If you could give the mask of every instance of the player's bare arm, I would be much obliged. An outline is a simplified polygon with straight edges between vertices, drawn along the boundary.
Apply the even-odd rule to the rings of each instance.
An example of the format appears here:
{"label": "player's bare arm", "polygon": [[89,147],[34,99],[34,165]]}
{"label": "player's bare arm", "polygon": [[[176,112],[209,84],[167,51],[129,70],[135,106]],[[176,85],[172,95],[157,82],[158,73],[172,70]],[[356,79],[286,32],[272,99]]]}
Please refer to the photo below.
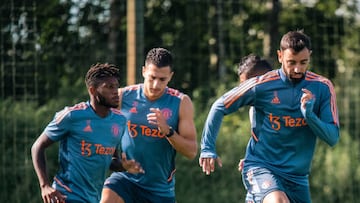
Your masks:
{"label": "player's bare arm", "polygon": [[[174,131],[174,133],[171,137],[167,137],[168,140],[173,147],[177,151],[186,157],[190,159],[194,159],[197,153],[197,149],[196,132],[195,125],[193,120],[193,116],[194,112],[193,105],[190,98],[186,95],[184,95],[181,101],[179,113],[179,117],[178,132]],[[150,124],[157,125],[159,130],[164,134],[168,134],[170,131],[170,127],[167,123],[165,118],[162,115],[160,109],[149,109],[153,112],[149,114],[148,113],[147,118]]]}
{"label": "player's bare arm", "polygon": [[43,133],[34,143],[32,146],[31,151],[34,168],[38,177],[41,191],[41,195],[44,203],[58,202],[60,203],[65,202],[65,200],[66,196],[63,195],[58,191],[51,187],[48,177],[46,163],[45,153],[45,149],[54,143],[53,141],[48,138],[46,134]]}
{"label": "player's bare arm", "polygon": [[171,145],[180,153],[190,159],[194,159],[197,154],[197,149],[198,151],[197,145],[196,134],[196,130],[194,122],[194,110],[192,102],[190,98],[186,95],[183,96],[180,106],[178,132],[175,132],[174,136],[169,137],[168,139]]}

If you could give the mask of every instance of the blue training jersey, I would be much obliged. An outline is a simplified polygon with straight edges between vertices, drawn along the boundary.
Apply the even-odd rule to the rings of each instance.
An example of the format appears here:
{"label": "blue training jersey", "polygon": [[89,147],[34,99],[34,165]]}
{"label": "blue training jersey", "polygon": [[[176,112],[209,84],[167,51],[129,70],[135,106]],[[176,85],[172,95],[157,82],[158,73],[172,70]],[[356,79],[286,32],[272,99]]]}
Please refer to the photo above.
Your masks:
{"label": "blue training jersey", "polygon": [[105,178],[110,166],[113,155],[116,149],[120,147],[121,136],[125,130],[126,120],[124,116],[120,114],[120,111],[116,109],[111,109],[109,115],[104,118],[98,116],[91,107],[89,102],[83,102],[70,107],[66,107],[61,111],[56,113],[54,118],[43,131],[52,141],[60,141],[59,148],[59,170],[54,178],[53,186],[63,194],[67,196],[68,201],[76,201],[92,203],[99,203],[101,192]]}
{"label": "blue training jersey", "polygon": [[[287,179],[304,185],[308,184],[307,178],[309,173],[317,139],[318,136],[330,145],[334,145],[338,138],[339,125],[335,94],[333,86],[329,80],[308,70],[306,73],[305,79],[296,84],[291,83],[286,77],[282,70],[278,69],[270,72],[262,76],[249,79],[226,93],[215,102],[212,106],[205,124],[202,136],[201,147],[201,157],[217,157],[216,153],[215,144],[223,116],[235,112],[241,107],[247,105],[253,106],[255,114],[252,121],[252,135],[246,150],[244,168],[252,166],[258,166],[267,168],[271,170],[275,173]],[[323,125],[330,125],[332,130],[326,131],[332,133],[322,133],[321,128],[309,128],[310,120],[305,119],[300,109],[300,100],[303,93],[302,88],[310,90],[315,97],[313,112],[317,117],[316,119],[311,118],[312,125],[316,121],[316,126],[327,127]]]}
{"label": "blue training jersey", "polygon": [[159,108],[167,120],[168,125],[177,131],[178,127],[180,102],[183,94],[177,90],[167,87],[164,94],[158,99],[154,101],[149,101],[144,94],[143,89],[143,83],[122,88],[121,106],[121,110],[127,119],[127,129],[122,139],[122,149],[126,154],[128,159],[134,159],[139,162],[145,171],[145,174],[131,174],[127,172],[118,172],[132,182],[156,195],[167,197],[171,197],[175,196],[174,185],[175,187],[175,161],[176,151],[171,145],[164,135],[160,133],[157,126],[151,125],[147,120],[147,114],[151,113],[150,108]]}

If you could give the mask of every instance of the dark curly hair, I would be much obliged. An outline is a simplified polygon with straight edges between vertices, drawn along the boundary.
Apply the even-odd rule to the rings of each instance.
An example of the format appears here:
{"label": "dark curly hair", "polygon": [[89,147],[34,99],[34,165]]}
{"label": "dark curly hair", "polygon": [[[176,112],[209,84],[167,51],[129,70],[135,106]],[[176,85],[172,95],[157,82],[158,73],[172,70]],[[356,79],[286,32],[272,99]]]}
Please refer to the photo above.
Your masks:
{"label": "dark curly hair", "polygon": [[87,87],[92,86],[93,86],[97,87],[99,84],[104,78],[113,77],[117,78],[119,80],[120,75],[119,70],[115,65],[106,63],[102,64],[103,63],[98,63],[96,64],[91,66],[87,73],[85,77],[85,82]]}

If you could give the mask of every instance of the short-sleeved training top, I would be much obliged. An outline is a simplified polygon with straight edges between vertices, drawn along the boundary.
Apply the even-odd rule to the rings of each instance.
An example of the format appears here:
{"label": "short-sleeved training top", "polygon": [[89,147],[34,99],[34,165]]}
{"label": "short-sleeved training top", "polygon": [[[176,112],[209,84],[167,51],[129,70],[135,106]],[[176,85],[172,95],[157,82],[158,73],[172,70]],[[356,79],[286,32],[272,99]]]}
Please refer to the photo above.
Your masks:
{"label": "short-sleeved training top", "polygon": [[60,142],[59,147],[59,170],[54,178],[53,186],[62,193],[67,196],[67,200],[74,200],[92,203],[99,203],[101,192],[106,175],[109,169],[110,165],[115,149],[119,148],[122,135],[125,130],[126,120],[119,110],[115,109],[111,109],[110,113],[106,117],[102,118],[97,115],[91,107],[89,102],[83,102],[70,107],[66,107],[61,111],[56,113],[54,118],[43,131],[51,140]]}

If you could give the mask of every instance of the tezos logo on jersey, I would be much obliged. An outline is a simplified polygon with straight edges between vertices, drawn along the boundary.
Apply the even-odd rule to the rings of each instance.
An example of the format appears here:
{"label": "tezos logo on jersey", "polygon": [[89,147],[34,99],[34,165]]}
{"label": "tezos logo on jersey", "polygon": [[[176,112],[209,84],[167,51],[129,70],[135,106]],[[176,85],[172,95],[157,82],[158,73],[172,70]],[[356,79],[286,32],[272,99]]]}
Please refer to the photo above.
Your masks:
{"label": "tezos logo on jersey", "polygon": [[270,113],[268,117],[273,129],[278,131],[281,127],[283,122],[283,126],[286,127],[300,127],[307,126],[307,124],[305,118],[301,117],[297,118],[294,118],[290,116],[277,116]]}

